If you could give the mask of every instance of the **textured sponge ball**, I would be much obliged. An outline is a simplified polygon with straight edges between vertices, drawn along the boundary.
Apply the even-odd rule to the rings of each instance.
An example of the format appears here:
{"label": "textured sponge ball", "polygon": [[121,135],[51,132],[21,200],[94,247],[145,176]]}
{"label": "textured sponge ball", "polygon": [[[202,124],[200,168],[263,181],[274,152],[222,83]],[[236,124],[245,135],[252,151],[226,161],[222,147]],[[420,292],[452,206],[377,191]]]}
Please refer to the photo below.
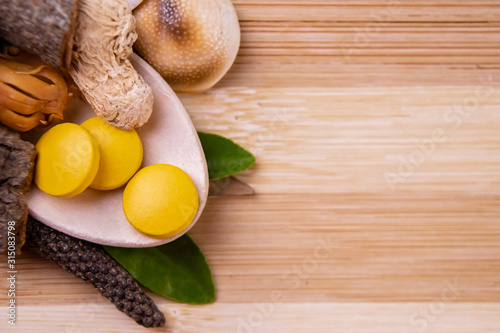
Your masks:
{"label": "textured sponge ball", "polygon": [[240,28],[236,12],[230,0],[144,0],[134,11],[138,38],[134,46],[141,56],[164,77],[173,90],[180,92],[199,92],[208,89],[218,82],[229,69],[234,61],[239,48],[240,40]]}

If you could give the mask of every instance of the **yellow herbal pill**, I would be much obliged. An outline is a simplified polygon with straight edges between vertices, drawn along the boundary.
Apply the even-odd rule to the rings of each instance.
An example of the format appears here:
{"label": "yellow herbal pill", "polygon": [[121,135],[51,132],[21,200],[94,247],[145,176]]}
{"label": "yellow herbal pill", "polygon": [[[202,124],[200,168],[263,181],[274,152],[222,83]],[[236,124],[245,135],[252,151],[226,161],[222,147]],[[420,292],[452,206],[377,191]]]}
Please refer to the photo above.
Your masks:
{"label": "yellow herbal pill", "polygon": [[81,126],[91,133],[98,144],[100,153],[100,160],[98,172],[90,186],[95,189],[102,190],[108,190],[115,189],[125,184],[134,174],[139,168],[142,163],[143,155],[143,147],[140,139],[137,133],[134,129],[128,130],[124,130],[116,127],[108,123],[100,117],[93,117],[82,123]]}
{"label": "yellow herbal pill", "polygon": [[36,163],[35,174],[35,182],[41,190],[51,195],[69,198],[82,192],[88,187],[96,175],[99,163],[99,149],[96,142],[86,130],[76,124],[68,123],[64,123],[55,126],[43,134],[36,145],[38,155]]}
{"label": "yellow herbal pill", "polygon": [[123,208],[128,221],[138,230],[149,235],[162,238],[173,236],[184,230],[195,217],[199,203],[198,192],[191,178],[182,170],[176,166],[165,164],[154,164],[139,170],[129,182],[125,188],[123,196]]}

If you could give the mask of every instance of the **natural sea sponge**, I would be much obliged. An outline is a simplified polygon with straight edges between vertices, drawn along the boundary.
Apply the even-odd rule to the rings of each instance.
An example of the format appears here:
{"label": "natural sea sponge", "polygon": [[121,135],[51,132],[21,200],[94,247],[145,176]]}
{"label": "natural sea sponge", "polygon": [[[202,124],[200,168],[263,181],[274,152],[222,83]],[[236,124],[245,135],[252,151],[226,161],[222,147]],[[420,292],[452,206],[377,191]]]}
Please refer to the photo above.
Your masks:
{"label": "natural sea sponge", "polygon": [[199,92],[208,89],[218,82],[229,69],[234,61],[240,44],[240,29],[237,14],[230,0],[144,0],[134,11],[138,40],[134,46],[140,55],[156,70],[162,75],[175,92]]}

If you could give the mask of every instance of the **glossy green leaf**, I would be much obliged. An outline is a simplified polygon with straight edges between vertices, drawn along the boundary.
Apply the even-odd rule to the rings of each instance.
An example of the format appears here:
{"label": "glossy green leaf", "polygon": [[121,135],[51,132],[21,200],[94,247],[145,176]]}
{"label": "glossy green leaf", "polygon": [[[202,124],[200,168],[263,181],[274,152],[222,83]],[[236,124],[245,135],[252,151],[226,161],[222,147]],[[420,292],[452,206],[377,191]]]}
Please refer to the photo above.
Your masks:
{"label": "glossy green leaf", "polygon": [[105,250],[118,262],[140,283],[154,292],[169,299],[190,304],[201,304],[210,303],[215,300],[215,290],[210,269],[201,251],[191,238],[186,234],[172,242],[158,247],[142,248],[125,248],[104,246]]}
{"label": "glossy green leaf", "polygon": [[198,132],[199,137],[204,151],[207,162],[210,180],[216,180],[236,174],[250,167],[255,161],[255,157],[245,149],[228,139],[218,135],[200,132]]}

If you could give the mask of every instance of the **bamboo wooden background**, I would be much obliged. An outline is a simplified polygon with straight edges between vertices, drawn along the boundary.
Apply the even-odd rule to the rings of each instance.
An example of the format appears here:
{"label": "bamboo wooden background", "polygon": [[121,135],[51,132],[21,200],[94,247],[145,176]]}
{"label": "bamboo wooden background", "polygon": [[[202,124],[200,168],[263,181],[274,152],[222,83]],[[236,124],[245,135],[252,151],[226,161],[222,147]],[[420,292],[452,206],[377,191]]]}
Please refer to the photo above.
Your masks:
{"label": "bamboo wooden background", "polygon": [[[203,306],[181,305],[153,296],[168,317],[166,332],[241,332],[499,333],[500,325],[500,0],[392,0],[314,0],[233,0],[241,20],[242,36],[241,50],[231,71],[216,87],[203,94],[180,96],[199,130],[227,135],[257,155],[257,164],[238,178],[255,187],[257,195],[244,197],[212,196],[201,220],[190,233],[204,251],[213,270],[218,300],[214,304]],[[11,329],[2,318],[0,330],[8,332],[147,332],[117,310],[91,287],[26,250],[18,260],[18,327]],[[5,260],[1,261],[0,270],[5,271]],[[0,292],[4,306],[6,292]]]}

